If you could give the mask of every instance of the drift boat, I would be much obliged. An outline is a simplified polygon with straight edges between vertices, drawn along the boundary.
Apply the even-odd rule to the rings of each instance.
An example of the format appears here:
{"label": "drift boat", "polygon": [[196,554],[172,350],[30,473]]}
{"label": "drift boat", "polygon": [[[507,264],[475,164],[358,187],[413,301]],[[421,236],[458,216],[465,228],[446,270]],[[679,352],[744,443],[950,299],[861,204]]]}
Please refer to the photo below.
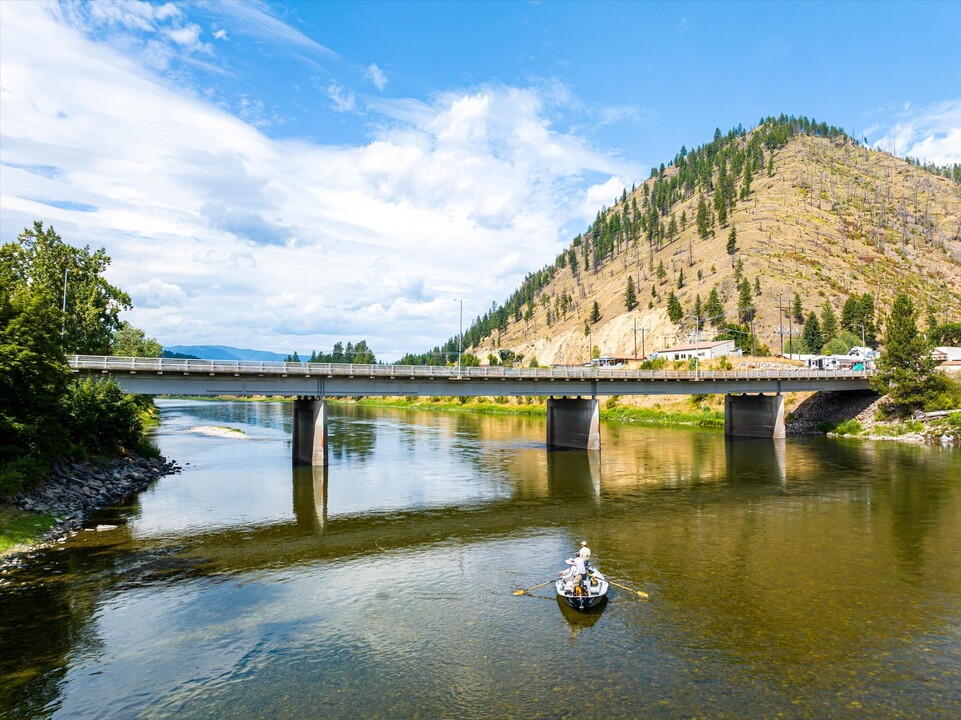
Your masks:
{"label": "drift boat", "polygon": [[[575,586],[572,581],[576,573],[575,568],[571,567],[554,583],[558,597],[570,606],[578,610],[585,610],[599,606],[606,601],[609,584],[604,575],[593,566],[588,563],[587,574],[581,582]],[[574,560],[567,560],[568,564],[572,565]]]}

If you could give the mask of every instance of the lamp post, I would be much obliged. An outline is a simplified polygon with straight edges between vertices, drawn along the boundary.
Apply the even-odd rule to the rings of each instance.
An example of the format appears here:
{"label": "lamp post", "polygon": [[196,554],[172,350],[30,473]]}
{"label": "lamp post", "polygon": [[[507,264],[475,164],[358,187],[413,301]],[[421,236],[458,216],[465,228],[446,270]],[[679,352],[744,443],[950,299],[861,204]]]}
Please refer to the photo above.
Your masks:
{"label": "lamp post", "polygon": [[862,341],[862,347],[866,347],[865,334],[865,327],[863,324],[859,324],[860,329],[861,327]]}
{"label": "lamp post", "polygon": [[67,290],[67,281],[69,270],[69,268],[65,268],[64,275],[63,295],[62,302],[62,322],[61,337],[62,343],[65,333],[66,310]]}
{"label": "lamp post", "polygon": [[463,299],[459,299],[460,307],[459,334],[458,332],[458,377],[461,377],[462,361],[462,342],[463,338],[462,333],[463,311]]}

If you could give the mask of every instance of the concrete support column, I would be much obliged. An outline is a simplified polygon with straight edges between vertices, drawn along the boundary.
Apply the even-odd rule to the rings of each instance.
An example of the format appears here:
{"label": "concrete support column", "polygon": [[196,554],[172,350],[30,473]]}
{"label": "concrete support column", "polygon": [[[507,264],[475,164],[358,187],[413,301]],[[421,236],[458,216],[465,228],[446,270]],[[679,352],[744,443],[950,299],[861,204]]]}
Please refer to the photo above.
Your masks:
{"label": "concrete support column", "polygon": [[599,404],[596,398],[583,400],[579,399],[561,399],[549,398],[547,405],[547,447],[600,450],[599,415]]}
{"label": "concrete support column", "polygon": [[783,395],[779,394],[771,395],[725,395],[725,436],[742,437],[785,438],[784,404]]}
{"label": "concrete support column", "polygon": [[299,398],[294,401],[292,459],[295,464],[306,464],[314,466],[327,466],[327,433],[326,429],[327,415],[326,402],[322,399]]}

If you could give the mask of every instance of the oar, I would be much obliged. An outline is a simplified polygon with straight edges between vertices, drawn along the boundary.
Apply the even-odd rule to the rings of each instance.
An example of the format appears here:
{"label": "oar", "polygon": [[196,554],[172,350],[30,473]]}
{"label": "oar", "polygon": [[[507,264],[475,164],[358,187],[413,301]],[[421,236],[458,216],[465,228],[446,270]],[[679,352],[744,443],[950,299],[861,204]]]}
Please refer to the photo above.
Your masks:
{"label": "oar", "polygon": [[645,600],[649,600],[649,594],[643,591],[636,590],[612,581],[608,580],[609,584],[613,585],[620,588],[624,589],[636,594],[640,598]]}
{"label": "oar", "polygon": [[556,578],[537,585],[536,585],[526,589],[515,590],[512,594],[518,596],[523,595],[534,589],[540,588],[552,583],[556,582]]}

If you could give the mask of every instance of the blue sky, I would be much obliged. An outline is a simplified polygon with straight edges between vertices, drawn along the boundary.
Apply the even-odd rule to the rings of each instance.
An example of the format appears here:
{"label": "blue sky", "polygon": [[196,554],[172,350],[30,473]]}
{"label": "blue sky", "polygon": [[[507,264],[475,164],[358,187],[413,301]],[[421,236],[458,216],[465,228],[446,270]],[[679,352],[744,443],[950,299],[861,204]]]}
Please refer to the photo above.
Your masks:
{"label": "blue sky", "polygon": [[105,248],[114,260],[108,276],[132,295],[136,308],[125,317],[165,345],[222,344],[286,352],[328,349],[337,341],[366,339],[383,360],[431,347],[457,334],[461,299],[466,322],[508,296],[525,274],[547,263],[616,196],[680,149],[708,142],[715,128],[751,127],[760,117],[783,112],[822,119],[886,150],[942,163],[961,161],[961,3],[614,3],[102,2],[0,2],[0,236],[8,242],[36,218],[53,225],[69,243]]}

